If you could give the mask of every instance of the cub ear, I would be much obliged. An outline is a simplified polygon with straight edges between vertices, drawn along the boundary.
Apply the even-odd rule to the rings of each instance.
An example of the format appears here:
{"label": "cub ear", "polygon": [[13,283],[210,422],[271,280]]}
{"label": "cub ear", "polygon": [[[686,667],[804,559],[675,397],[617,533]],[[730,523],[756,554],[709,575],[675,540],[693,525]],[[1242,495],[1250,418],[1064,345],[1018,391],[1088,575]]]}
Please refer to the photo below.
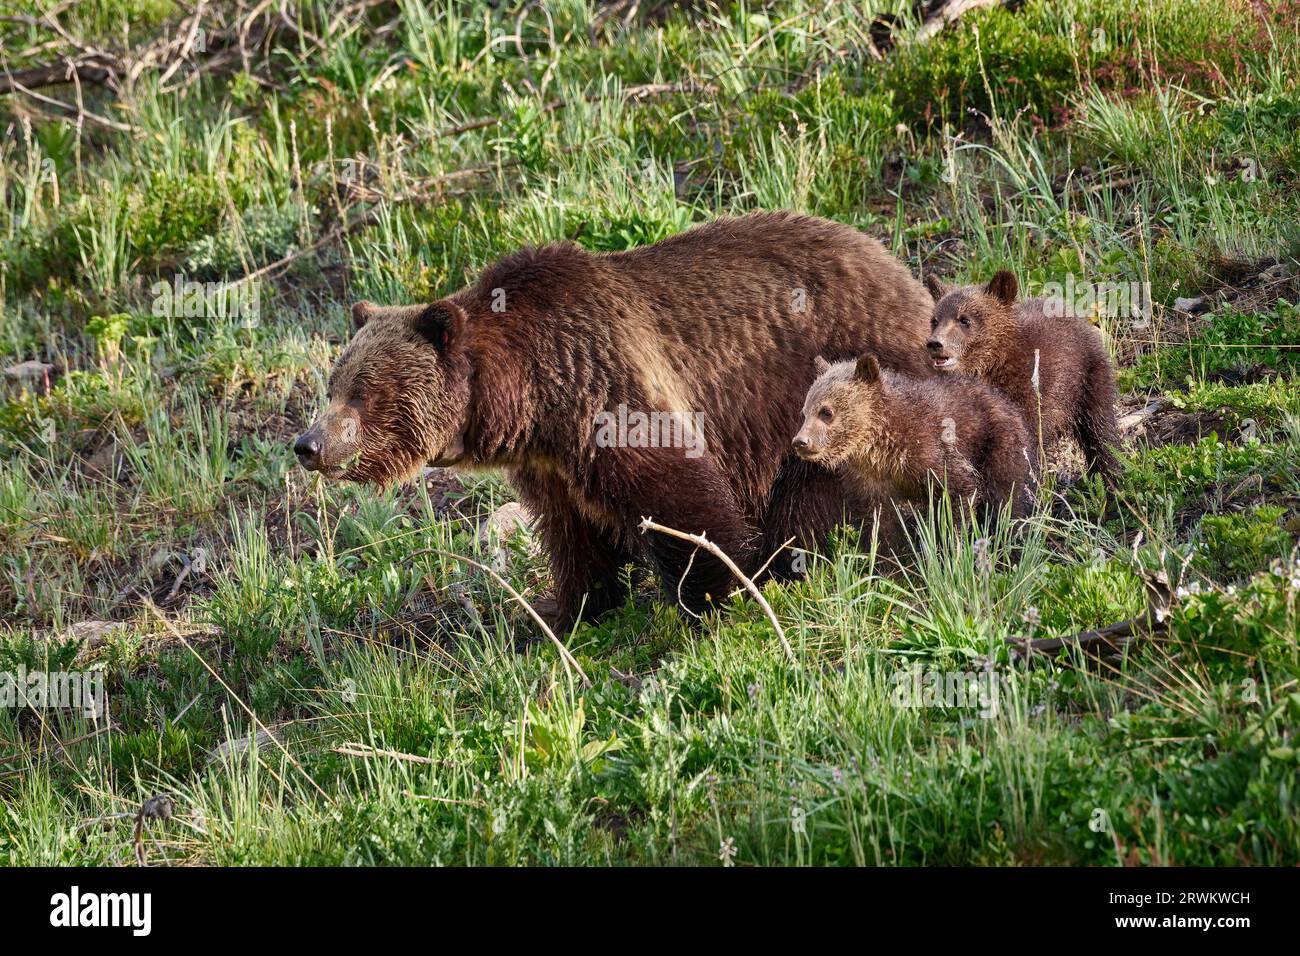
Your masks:
{"label": "cub ear", "polygon": [[412,318],[412,326],[416,333],[431,343],[441,353],[445,353],[452,345],[458,341],[465,328],[467,317],[459,305],[447,300],[443,300],[423,307]]}
{"label": "cub ear", "polygon": [[1005,304],[1010,304],[1015,301],[1018,293],[1018,283],[1014,274],[1007,270],[1001,270],[992,277],[985,290],[987,294],[999,300]]}
{"label": "cub ear", "polygon": [[880,380],[880,367],[877,359],[874,354],[867,353],[858,358],[855,368],[855,377],[859,382],[870,384]]}
{"label": "cub ear", "polygon": [[827,371],[831,366],[829,362],[820,354],[815,357],[814,362],[815,374],[819,377]]}
{"label": "cub ear", "polygon": [[368,301],[363,300],[353,304],[351,312],[354,327],[359,330],[377,313],[378,307]]}
{"label": "cub ear", "polygon": [[936,275],[929,273],[924,278],[924,283],[927,289],[936,303],[942,299],[950,291],[950,287],[941,281]]}

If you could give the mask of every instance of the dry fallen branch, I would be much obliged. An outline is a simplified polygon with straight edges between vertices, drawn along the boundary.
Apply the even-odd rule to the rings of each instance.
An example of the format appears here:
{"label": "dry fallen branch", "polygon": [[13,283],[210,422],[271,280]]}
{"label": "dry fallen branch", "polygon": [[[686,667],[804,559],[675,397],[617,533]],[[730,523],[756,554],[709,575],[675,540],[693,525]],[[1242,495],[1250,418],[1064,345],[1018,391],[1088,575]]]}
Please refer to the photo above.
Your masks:
{"label": "dry fallen branch", "polygon": [[567,671],[576,672],[585,686],[591,686],[591,680],[571,653],[533,606],[507,581],[493,569],[479,562],[464,556],[439,549],[430,548],[414,552],[411,558],[426,554],[432,554],[468,564],[486,573],[518,603],[519,603],[555,646]]}
{"label": "dry fallen branch", "polygon": [[[621,94],[630,102],[636,102],[649,97],[679,93],[715,93],[717,88],[709,84],[661,84],[638,85],[626,88]],[[493,116],[475,120],[434,132],[434,137],[443,137],[457,135],[475,130],[494,126],[502,122],[502,116]],[[564,108],[569,105],[569,101],[557,99],[546,103],[542,108],[542,113],[550,113]],[[612,97],[611,95],[593,94],[583,98],[583,102],[598,102]]]}
{"label": "dry fallen branch", "polygon": [[969,11],[1002,4],[1006,0],[943,0],[937,6],[933,5],[926,12],[926,16],[916,37],[917,42],[926,42]]}
{"label": "dry fallen branch", "polygon": [[238,67],[252,74],[252,50],[261,50],[260,68],[270,57],[275,36],[285,33],[319,46],[323,42],[300,28],[282,5],[273,10],[271,0],[263,0],[246,13],[236,16],[228,27],[218,26],[222,21],[205,0],[199,0],[192,11],[173,29],[169,27],[148,43],[132,49],[100,49],[73,36],[57,19],[63,8],[38,17],[17,15],[0,18],[56,33],[58,38],[25,53],[31,55],[47,49],[63,49],[64,55],[56,62],[0,71],[0,95],[17,92],[34,98],[36,89],[72,83],[105,87],[116,94],[147,73],[157,73],[162,90],[172,89],[166,84],[184,70],[185,85],[204,74]]}
{"label": "dry fallen branch", "polygon": [[1118,654],[1124,654],[1136,640],[1164,627],[1163,622],[1149,622],[1146,614],[1101,628],[1063,637],[1034,639],[1026,637],[1005,638],[1020,658],[1027,658],[1035,654],[1044,655],[1054,654],[1067,647],[1076,647]]}
{"label": "dry fallen branch", "polygon": [[25,92],[43,87],[71,83],[75,78],[85,84],[113,87],[115,80],[113,64],[92,58],[82,60],[69,60],[12,71],[6,70],[0,77],[0,94],[15,92]]}
{"label": "dry fallen branch", "polygon": [[1147,600],[1147,610],[1142,614],[1101,628],[1063,637],[1051,638],[1010,637],[1004,640],[1021,659],[1030,659],[1035,655],[1054,655],[1064,648],[1071,647],[1094,651],[1097,655],[1123,655],[1141,639],[1150,637],[1167,630],[1170,608],[1175,598],[1169,573],[1163,569],[1157,572],[1142,574]]}
{"label": "dry fallen branch", "polygon": [[367,759],[377,757],[386,757],[409,763],[428,764],[436,764],[440,762],[432,758],[396,751],[374,748],[360,743],[346,743],[333,749],[333,752],[346,756]]}
{"label": "dry fallen branch", "polygon": [[744,574],[729,556],[717,545],[711,541],[703,534],[689,534],[657,523],[648,517],[643,517],[639,527],[643,533],[647,530],[651,530],[684,540],[708,551],[720,560],[742,584],[761,606],[773,627],[791,664],[797,664],[797,659],[781,625],[770,605],[754,582]]}
{"label": "dry fallen branch", "polygon": [[867,40],[869,53],[877,60],[905,43],[925,44],[970,11],[1000,5],[1011,6],[1016,0],[917,0],[913,4],[914,15],[922,21],[915,33],[909,38],[894,35],[903,21],[899,16],[889,13],[882,13],[872,22]]}

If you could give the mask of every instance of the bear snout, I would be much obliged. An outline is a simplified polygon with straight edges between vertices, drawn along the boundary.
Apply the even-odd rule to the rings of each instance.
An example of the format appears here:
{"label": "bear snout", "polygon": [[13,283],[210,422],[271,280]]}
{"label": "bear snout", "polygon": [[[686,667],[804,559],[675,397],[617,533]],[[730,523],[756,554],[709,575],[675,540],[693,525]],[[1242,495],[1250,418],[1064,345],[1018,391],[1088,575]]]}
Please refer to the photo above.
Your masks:
{"label": "bear snout", "polygon": [[933,368],[937,370],[954,370],[957,364],[957,357],[945,348],[943,341],[937,338],[931,338],[926,346],[930,356]]}
{"label": "bear snout", "polygon": [[817,449],[814,446],[812,441],[808,436],[801,432],[794,437],[791,444],[791,448],[797,456],[803,458],[815,453]]}
{"label": "bear snout", "polygon": [[321,442],[309,431],[295,439],[293,449],[300,465],[308,470],[319,470],[321,460]]}

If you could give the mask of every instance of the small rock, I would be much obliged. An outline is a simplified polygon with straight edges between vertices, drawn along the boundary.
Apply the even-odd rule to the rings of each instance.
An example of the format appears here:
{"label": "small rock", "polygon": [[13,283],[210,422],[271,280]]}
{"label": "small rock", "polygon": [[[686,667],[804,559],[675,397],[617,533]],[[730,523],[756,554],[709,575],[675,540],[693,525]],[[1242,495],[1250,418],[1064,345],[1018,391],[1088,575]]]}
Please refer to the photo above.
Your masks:
{"label": "small rock", "polygon": [[95,620],[88,620],[72,624],[65,633],[65,637],[82,641],[88,649],[94,649],[103,645],[109,636],[115,633],[124,632],[127,628],[126,623]]}
{"label": "small rock", "polygon": [[518,502],[509,502],[496,509],[483,523],[479,529],[479,543],[485,546],[490,543],[494,535],[507,541],[515,532],[522,531],[526,533],[530,530],[533,518],[526,508]]}
{"label": "small rock", "polygon": [[208,752],[206,762],[209,766],[229,758],[243,756],[255,743],[259,750],[274,748],[278,742],[281,746],[284,742],[276,732],[258,729],[255,733],[236,739],[229,739],[218,745]]}
{"label": "small rock", "polygon": [[529,534],[532,516],[523,505],[517,502],[509,502],[496,509],[480,526],[478,539],[481,547],[486,548],[494,545],[491,564],[496,571],[503,572],[508,565],[509,553],[506,544],[516,533]]}
{"label": "small rock", "polygon": [[35,360],[29,360],[3,369],[6,379],[16,384],[21,388],[30,390],[39,395],[43,395],[48,393],[53,382],[58,376],[58,370],[56,366]]}
{"label": "small rock", "polygon": [[1148,418],[1163,409],[1166,403],[1164,399],[1158,398],[1142,408],[1120,417],[1117,423],[1120,432],[1130,431],[1137,427]]}

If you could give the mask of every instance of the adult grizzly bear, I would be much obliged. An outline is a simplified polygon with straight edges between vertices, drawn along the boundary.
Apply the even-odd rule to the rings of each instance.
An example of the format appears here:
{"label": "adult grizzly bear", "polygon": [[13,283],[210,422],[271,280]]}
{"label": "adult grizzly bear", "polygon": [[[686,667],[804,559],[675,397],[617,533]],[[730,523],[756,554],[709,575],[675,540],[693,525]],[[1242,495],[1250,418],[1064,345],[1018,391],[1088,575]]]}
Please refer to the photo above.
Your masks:
{"label": "adult grizzly bear", "polygon": [[845,225],[787,213],[762,213],[710,222],[659,243],[621,253],[592,254],[570,243],[520,250],[489,267],[475,284],[430,305],[384,308],[361,302],[352,309],[358,329],[329,378],[329,407],[294,445],[301,464],[332,478],[383,484],[411,477],[427,464],[503,469],[539,522],[551,565],[561,626],[618,605],[620,568],[628,561],[650,566],[692,612],[737,586],[722,563],[678,539],[637,531],[644,515],[682,531],[706,534],[744,568],[753,569],[790,537],[815,548],[843,514],[835,476],[788,453],[818,354],[841,360],[872,350],[886,366],[926,376],[925,346],[932,303],[924,288],[878,242]]}

